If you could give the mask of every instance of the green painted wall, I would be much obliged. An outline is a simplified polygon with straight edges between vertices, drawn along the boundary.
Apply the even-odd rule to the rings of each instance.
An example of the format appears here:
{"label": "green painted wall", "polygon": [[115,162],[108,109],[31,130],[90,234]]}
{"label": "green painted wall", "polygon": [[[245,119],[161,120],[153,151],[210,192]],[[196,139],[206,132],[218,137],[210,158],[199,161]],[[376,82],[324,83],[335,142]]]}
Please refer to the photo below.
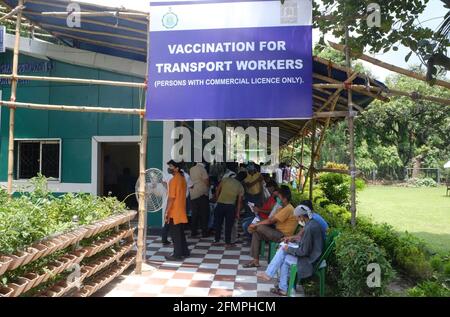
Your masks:
{"label": "green painted wall", "polygon": [[[139,134],[139,117],[128,115],[96,114],[18,109],[16,113],[16,119],[15,138],[62,138],[62,168],[61,183],[91,183],[91,136],[127,136]],[[134,108],[143,103],[144,96],[141,90],[133,88],[39,82],[20,82],[18,88],[17,101],[48,104],[71,105],[102,106],[129,108]],[[62,77],[84,78],[142,82],[142,78],[128,76],[106,71],[73,65],[52,60],[52,67],[49,71],[33,72],[24,72],[20,74]],[[148,167],[154,167],[161,168],[162,160],[162,148],[163,124],[158,122],[149,122]],[[7,153],[8,141],[9,109],[2,107],[1,111],[0,146],[0,182],[5,182],[7,178]],[[43,60],[21,54],[19,61],[20,65],[27,64],[42,65]],[[11,65],[12,56],[11,51],[0,55],[0,66]],[[10,84],[3,81],[1,87],[3,100],[10,100]],[[159,226],[161,222],[161,215],[157,213],[149,216],[149,224]]]}

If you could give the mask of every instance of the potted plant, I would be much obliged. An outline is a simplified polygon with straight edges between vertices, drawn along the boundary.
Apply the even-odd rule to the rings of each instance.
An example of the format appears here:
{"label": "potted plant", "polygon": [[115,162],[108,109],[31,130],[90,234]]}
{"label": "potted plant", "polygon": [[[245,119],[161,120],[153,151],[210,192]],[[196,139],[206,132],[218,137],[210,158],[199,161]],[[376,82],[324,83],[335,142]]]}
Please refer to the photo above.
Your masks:
{"label": "potted plant", "polygon": [[23,291],[23,293],[29,292],[28,291],[39,284],[36,283],[39,281],[40,277],[38,274],[34,273],[27,273],[22,277],[27,280],[28,280],[28,284]]}
{"label": "potted plant", "polygon": [[12,258],[5,256],[0,256],[0,276],[4,274],[8,269],[13,260]]}
{"label": "potted plant", "polygon": [[6,286],[1,286],[0,284],[0,297],[12,297],[13,292],[14,294],[14,289],[11,288]]}
{"label": "potted plant", "polygon": [[22,277],[18,277],[20,278],[17,278],[15,283],[10,283],[7,285],[8,287],[13,289],[14,291],[12,295],[12,297],[17,297],[23,293],[29,282],[28,280]]}
{"label": "potted plant", "polygon": [[22,265],[22,263],[26,260],[29,255],[25,252],[22,251],[18,251],[13,254],[9,256],[12,260],[8,269],[9,270],[13,270],[17,268]]}

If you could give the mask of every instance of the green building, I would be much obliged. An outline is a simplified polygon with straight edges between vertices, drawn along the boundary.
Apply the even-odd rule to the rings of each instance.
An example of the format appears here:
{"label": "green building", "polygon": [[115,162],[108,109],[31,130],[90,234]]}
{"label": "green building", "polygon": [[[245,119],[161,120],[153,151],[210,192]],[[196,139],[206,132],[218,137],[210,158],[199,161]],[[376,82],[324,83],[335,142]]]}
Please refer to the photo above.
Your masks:
{"label": "green building", "polygon": [[[30,178],[40,173],[52,178],[49,183],[50,190],[58,193],[73,192],[85,192],[97,195],[105,195],[108,188],[109,178],[123,178],[126,173],[126,180],[136,180],[138,176],[140,121],[138,116],[124,115],[17,109],[15,124],[15,153],[14,188],[24,190],[28,186]],[[26,38],[22,38],[20,47],[19,74],[24,75],[80,78],[135,82],[144,82],[146,64],[142,62],[81,50]],[[95,106],[129,108],[141,108],[145,101],[145,91],[135,88],[72,84],[51,82],[27,81],[20,81],[18,87],[17,101],[45,104]],[[147,167],[163,168],[163,122],[150,122],[149,128]],[[7,186],[9,111],[8,107],[2,107],[0,113],[0,186]],[[0,54],[0,73],[11,74],[12,52],[14,36],[6,34],[7,53]],[[10,100],[10,80],[2,80],[1,85],[1,100]],[[161,225],[161,213],[154,213],[149,218],[149,225]],[[109,165],[113,165],[116,175],[112,176],[105,170]],[[120,188],[114,190],[121,192]]]}

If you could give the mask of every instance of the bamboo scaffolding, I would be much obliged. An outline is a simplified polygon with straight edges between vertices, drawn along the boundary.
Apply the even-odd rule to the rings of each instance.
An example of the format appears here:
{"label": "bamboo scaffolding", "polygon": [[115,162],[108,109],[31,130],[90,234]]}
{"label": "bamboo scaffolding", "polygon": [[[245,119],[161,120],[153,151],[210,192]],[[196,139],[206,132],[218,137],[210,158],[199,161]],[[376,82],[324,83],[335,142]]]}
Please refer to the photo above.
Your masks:
{"label": "bamboo scaffolding", "polygon": [[17,6],[8,13],[7,13],[0,18],[0,22],[1,21],[8,19],[13,16],[19,11],[24,9],[26,7],[22,5],[21,6],[19,5]]}
{"label": "bamboo scaffolding", "polygon": [[403,96],[408,97],[415,100],[420,99],[438,103],[446,105],[450,105],[450,100],[448,99],[432,96],[423,95],[417,92],[408,92],[392,89],[384,89],[377,87],[368,86],[362,85],[357,85],[351,84],[347,85],[343,83],[335,83],[333,84],[314,84],[313,86],[314,88],[327,89],[325,88],[333,89],[340,88],[345,89],[346,87],[351,89],[359,93],[366,93],[369,91],[374,92],[378,94],[377,96],[382,96],[379,94],[384,93],[393,96]]}
{"label": "bamboo scaffolding", "polygon": [[[313,196],[314,170],[314,162],[315,154],[314,147],[315,149],[316,129],[316,121],[314,118],[312,122],[312,127],[311,146],[311,159],[310,168],[308,172],[310,182],[309,183],[309,199],[312,203],[313,200]],[[306,176],[305,180],[305,184],[308,178]]]}
{"label": "bamboo scaffolding", "polygon": [[109,16],[118,17],[122,16],[127,17],[148,17],[148,14],[144,13],[131,12],[123,11],[103,11],[99,12],[95,11],[90,11],[78,12],[74,11],[72,12],[65,11],[61,12],[42,12],[41,14],[44,16],[48,16],[65,17],[70,15],[77,16],[85,16],[98,17]]}
{"label": "bamboo scaffolding", "polygon": [[[145,255],[146,241],[146,220],[145,189],[145,175],[146,169],[148,134],[147,121],[144,114],[142,117],[142,129],[141,134],[142,134],[140,146],[139,181],[139,189],[138,196],[139,200],[138,215],[138,232],[137,247],[136,266],[135,273],[140,275],[142,272],[142,263]],[[148,14],[147,48],[149,48],[150,42],[149,33],[150,35],[150,14]],[[150,75],[147,67],[146,80],[148,81]],[[149,62],[147,56],[147,63]]]}
{"label": "bamboo scaffolding", "polygon": [[[16,110],[14,107],[10,107],[9,112],[10,112],[9,125],[8,153],[8,169],[7,188],[7,192],[10,199],[13,193],[13,181],[14,159],[14,141],[15,119],[15,114]],[[19,0],[18,5],[17,17],[15,33],[15,41],[13,57],[13,65],[12,72],[13,76],[17,76],[18,74],[19,55],[20,37],[20,32],[22,13],[22,8],[25,0]],[[11,94],[10,98],[11,102],[15,102],[17,95],[17,86],[18,82],[17,78],[13,77],[11,81]]]}
{"label": "bamboo scaffolding", "polygon": [[[146,83],[130,82],[126,82],[103,80],[88,79],[74,78],[52,77],[38,76],[33,76],[17,75],[16,79],[20,80],[41,81],[52,82],[69,83],[73,83],[93,85],[101,85],[121,87],[141,88],[142,89],[146,88]],[[14,79],[14,74],[0,74],[0,79]]]}
{"label": "bamboo scaffolding", "polygon": [[[375,65],[397,73],[410,77],[423,81],[427,82],[426,76],[417,73],[385,62],[382,61],[364,54],[357,54],[350,51],[349,54],[354,57],[365,61]],[[344,52],[346,47],[343,45],[328,41],[329,45],[333,48],[339,51]],[[436,80],[435,85],[441,86],[450,89],[450,82],[442,80]]]}
{"label": "bamboo scaffolding", "polygon": [[4,101],[0,101],[0,105],[9,107],[11,111],[16,109],[15,108],[31,109],[36,110],[62,111],[73,112],[96,113],[124,114],[125,115],[141,115],[145,114],[145,110],[141,109],[122,108],[104,107],[75,106],[57,105],[38,104],[32,103],[12,102]]}

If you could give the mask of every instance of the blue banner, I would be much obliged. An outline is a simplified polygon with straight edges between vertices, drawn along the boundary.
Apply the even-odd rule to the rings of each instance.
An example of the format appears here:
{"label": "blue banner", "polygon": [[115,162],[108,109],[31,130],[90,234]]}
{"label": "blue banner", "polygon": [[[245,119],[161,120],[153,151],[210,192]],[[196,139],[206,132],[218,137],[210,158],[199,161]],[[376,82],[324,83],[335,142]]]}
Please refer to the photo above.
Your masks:
{"label": "blue banner", "polygon": [[168,2],[152,3],[150,31],[149,64],[149,84],[147,100],[147,120],[226,120],[249,119],[303,119],[312,117],[312,51],[311,0],[286,0],[284,4],[277,0],[263,0],[237,1],[224,0],[220,1]]}

